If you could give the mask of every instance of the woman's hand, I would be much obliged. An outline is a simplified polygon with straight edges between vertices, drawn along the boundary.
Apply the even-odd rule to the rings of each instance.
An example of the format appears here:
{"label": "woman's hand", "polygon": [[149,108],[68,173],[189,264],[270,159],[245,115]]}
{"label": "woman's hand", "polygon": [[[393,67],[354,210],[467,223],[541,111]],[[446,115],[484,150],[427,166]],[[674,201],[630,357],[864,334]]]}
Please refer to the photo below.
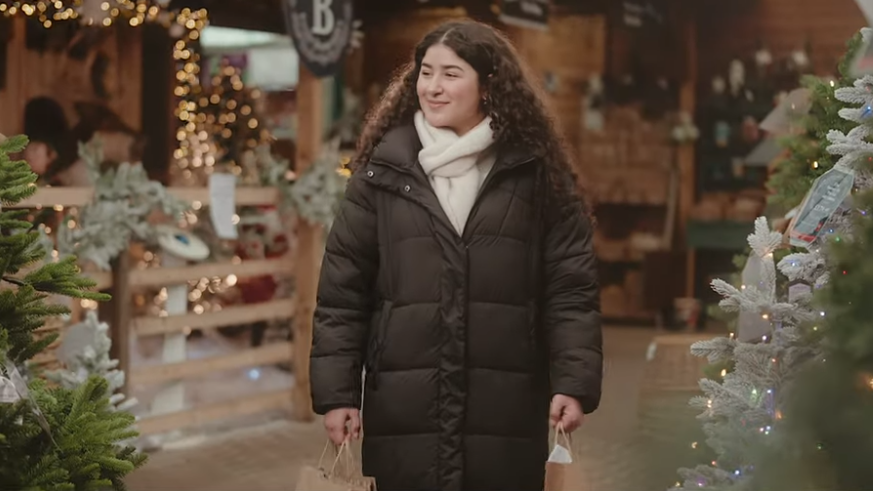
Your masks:
{"label": "woman's hand", "polygon": [[574,431],[580,427],[584,420],[584,415],[580,404],[578,400],[572,397],[561,394],[557,394],[553,396],[550,407],[550,423],[553,428],[560,424],[565,432],[570,433]]}
{"label": "woman's hand", "polygon": [[336,445],[340,445],[350,437],[354,439],[360,439],[361,424],[359,410],[354,408],[339,408],[329,411],[324,417],[324,425],[332,442]]}

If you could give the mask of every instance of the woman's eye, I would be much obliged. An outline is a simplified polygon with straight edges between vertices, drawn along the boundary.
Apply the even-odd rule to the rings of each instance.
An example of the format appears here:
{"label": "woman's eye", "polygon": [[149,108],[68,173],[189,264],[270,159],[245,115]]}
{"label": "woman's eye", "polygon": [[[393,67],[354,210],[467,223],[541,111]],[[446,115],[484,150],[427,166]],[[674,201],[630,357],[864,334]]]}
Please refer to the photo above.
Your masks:
{"label": "woman's eye", "polygon": [[450,72],[445,75],[449,78],[457,78],[458,75],[455,73]]}
{"label": "woman's eye", "polygon": [[425,77],[429,77],[431,75],[430,72],[426,71],[422,71],[421,74],[421,76]]}

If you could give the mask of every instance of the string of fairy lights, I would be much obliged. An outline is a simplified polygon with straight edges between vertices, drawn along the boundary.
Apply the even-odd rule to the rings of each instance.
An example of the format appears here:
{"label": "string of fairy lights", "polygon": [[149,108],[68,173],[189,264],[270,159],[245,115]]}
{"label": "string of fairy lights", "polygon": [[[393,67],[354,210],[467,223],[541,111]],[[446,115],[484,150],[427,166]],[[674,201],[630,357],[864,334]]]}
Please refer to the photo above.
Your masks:
{"label": "string of fairy lights", "polygon": [[[151,24],[161,24],[175,40],[172,56],[175,64],[174,117],[177,123],[176,140],[171,175],[176,185],[204,185],[202,178],[211,174],[221,165],[238,177],[246,166],[239,153],[229,152],[227,142],[235,137],[244,139],[243,150],[250,152],[258,145],[272,138],[257,118],[254,106],[260,98],[260,90],[245,88],[239,68],[223,64],[207,88],[201,85],[202,70],[199,43],[202,31],[208,25],[208,13],[206,9],[169,10],[170,0],[60,0],[16,1],[0,0],[0,17],[24,16],[39,22],[46,30],[74,20],[84,26],[105,27],[124,25],[135,27]],[[209,297],[231,294],[237,279],[232,276],[225,278],[203,278],[189,282],[189,299],[194,313],[221,310],[221,302],[210,302]],[[148,295],[135,295],[134,304],[154,315],[165,316],[166,289],[162,289],[149,302]],[[136,267],[140,269],[160,267],[160,255],[150,251],[141,251]],[[180,226],[194,226],[198,220],[197,212],[203,205],[193,202],[193,211],[186,213]],[[82,308],[96,308],[96,302],[83,301]],[[65,212],[62,206],[54,206],[55,212]],[[71,217],[77,210],[66,210]],[[45,233],[50,234],[52,229],[45,227]],[[233,261],[240,261],[239,255]]]}
{"label": "string of fairy lights", "polygon": [[[179,144],[175,153],[176,165],[195,163],[201,158],[208,166],[213,163],[207,159],[209,148],[191,146],[190,141],[207,141],[207,135],[197,133],[196,123],[204,118],[198,113],[198,97],[202,91],[199,81],[200,71],[200,57],[197,50],[197,43],[201,36],[201,32],[208,22],[207,10],[184,8],[177,11],[168,10],[169,0],[74,0],[6,1],[0,0],[0,16],[8,18],[22,16],[35,20],[46,29],[54,28],[65,22],[78,22],[84,26],[109,27],[116,25],[142,26],[149,23],[162,25],[175,40],[173,55],[176,66],[176,86],[173,91],[178,100],[174,115],[179,123],[177,138]],[[197,300],[205,290],[213,291],[235,284],[235,278],[202,278],[191,282],[190,300]],[[155,315],[166,315],[163,304],[166,300],[166,289],[161,289],[146,310]],[[160,261],[159,255],[145,250],[137,267],[141,269],[158,266]],[[133,299],[136,306],[145,307],[148,303],[145,295],[139,294]],[[84,300],[81,306],[86,309],[96,308],[96,303]],[[64,206],[56,205],[53,209],[59,213],[64,212]],[[203,313],[204,305],[193,308],[196,313]],[[51,227],[43,227],[47,235],[52,233]],[[73,217],[77,210],[67,210]]]}
{"label": "string of fairy lights", "polygon": [[0,15],[8,17],[23,15],[37,20],[46,28],[51,28],[59,21],[78,21],[84,25],[109,27],[114,24],[124,22],[133,27],[141,26],[147,23],[157,23],[168,29],[171,36],[178,39],[174,46],[173,56],[176,63],[176,86],[173,94],[179,99],[175,113],[181,126],[177,138],[181,145],[175,156],[180,161],[189,156],[189,147],[184,142],[189,141],[188,135],[196,130],[197,113],[197,97],[201,91],[199,80],[200,72],[200,57],[196,48],[202,29],[209,23],[207,10],[186,8],[176,11],[168,10],[169,0],[76,0],[0,1]]}
{"label": "string of fairy lights", "polygon": [[58,0],[46,1],[6,1],[0,2],[0,14],[7,16],[23,15],[36,19],[46,28],[51,28],[56,22],[77,20],[85,25],[110,26],[118,22],[124,22],[134,27],[149,23],[160,23],[169,29],[178,24],[191,30],[195,29],[196,21],[190,22],[192,14],[205,11],[192,11],[186,8],[176,12],[167,9],[169,0]]}

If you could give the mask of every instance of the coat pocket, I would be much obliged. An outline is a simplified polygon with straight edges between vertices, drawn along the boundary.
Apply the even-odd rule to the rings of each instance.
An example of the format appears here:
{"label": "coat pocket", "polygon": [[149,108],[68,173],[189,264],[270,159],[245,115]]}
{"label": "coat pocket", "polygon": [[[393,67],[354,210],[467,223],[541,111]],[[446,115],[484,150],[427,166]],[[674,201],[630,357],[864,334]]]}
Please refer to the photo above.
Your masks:
{"label": "coat pocket", "polygon": [[379,370],[387,339],[386,333],[393,303],[389,301],[385,301],[382,305],[381,311],[374,319],[373,331],[368,354],[368,360],[367,364],[368,370],[368,378],[374,391],[378,389]]}

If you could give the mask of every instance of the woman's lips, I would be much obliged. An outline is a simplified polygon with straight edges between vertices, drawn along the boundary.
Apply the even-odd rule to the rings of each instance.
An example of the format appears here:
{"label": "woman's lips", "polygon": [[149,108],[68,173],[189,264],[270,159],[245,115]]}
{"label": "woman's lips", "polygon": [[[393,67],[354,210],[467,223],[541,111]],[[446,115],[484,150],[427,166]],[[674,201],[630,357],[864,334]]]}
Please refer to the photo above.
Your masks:
{"label": "woman's lips", "polygon": [[434,109],[437,109],[444,106],[448,104],[447,102],[431,101],[427,101],[428,106]]}

